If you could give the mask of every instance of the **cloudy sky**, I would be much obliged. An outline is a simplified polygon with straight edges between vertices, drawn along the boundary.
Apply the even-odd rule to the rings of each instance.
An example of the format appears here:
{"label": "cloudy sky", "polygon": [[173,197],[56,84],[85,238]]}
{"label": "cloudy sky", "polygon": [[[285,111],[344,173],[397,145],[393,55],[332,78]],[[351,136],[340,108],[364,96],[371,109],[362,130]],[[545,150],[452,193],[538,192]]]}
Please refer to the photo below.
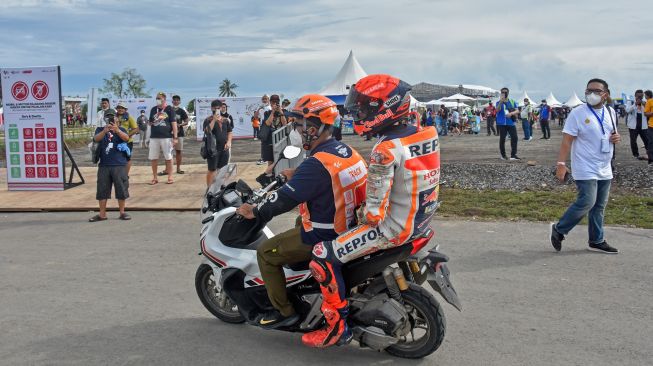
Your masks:
{"label": "cloudy sky", "polygon": [[451,84],[478,84],[497,88],[509,86],[515,95],[525,90],[534,98],[543,98],[550,90],[563,102],[575,91],[581,96],[587,79],[595,76],[603,77],[610,83],[613,94],[632,93],[635,88],[653,88],[653,43],[648,40],[653,4],[651,0],[620,1],[608,0],[489,1],[463,0],[398,1],[338,0],[312,1],[168,1],[0,0],[0,66],[62,65],[64,95],[85,95],[89,88],[101,86],[103,78],[126,67],[134,67],[143,75],[153,90],[177,91],[185,98],[216,95],[219,81],[228,78],[239,85],[238,96],[247,96],[278,92],[291,96],[317,91],[334,78],[351,48],[367,73],[391,73],[413,84],[421,81]]}

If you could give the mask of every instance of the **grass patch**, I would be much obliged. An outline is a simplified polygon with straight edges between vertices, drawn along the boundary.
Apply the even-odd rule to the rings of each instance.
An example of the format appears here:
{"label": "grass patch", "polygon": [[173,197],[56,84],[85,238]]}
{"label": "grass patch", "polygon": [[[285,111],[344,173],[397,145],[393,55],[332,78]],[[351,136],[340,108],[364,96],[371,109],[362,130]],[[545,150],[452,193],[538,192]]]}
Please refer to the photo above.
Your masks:
{"label": "grass patch", "polygon": [[[523,192],[501,191],[481,191],[450,188],[442,188],[440,195],[442,203],[438,212],[441,216],[471,217],[482,219],[495,219],[541,221],[557,221],[570,204],[575,201],[576,191],[529,191]],[[615,193],[610,195],[609,202],[606,209],[605,220],[605,225],[622,225],[653,229],[653,197],[645,197],[622,193]],[[586,218],[582,222],[586,224]]]}

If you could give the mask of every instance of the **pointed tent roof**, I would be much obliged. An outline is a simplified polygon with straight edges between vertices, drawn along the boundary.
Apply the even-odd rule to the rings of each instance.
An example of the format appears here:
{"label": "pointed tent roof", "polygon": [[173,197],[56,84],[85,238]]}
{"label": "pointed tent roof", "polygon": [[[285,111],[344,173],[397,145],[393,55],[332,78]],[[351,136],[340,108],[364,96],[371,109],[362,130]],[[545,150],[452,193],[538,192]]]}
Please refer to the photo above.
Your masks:
{"label": "pointed tent roof", "polygon": [[320,90],[319,94],[328,96],[333,95],[345,95],[349,93],[349,87],[368,74],[363,69],[351,50],[344,64],[336,76],[327,86]]}
{"label": "pointed tent roof", "polygon": [[572,97],[570,97],[570,98],[564,105],[568,107],[573,108],[584,103],[580,100],[575,92],[574,93]]}
{"label": "pointed tent roof", "polygon": [[523,95],[517,100],[517,103],[520,107],[524,105],[523,100],[525,99],[529,100],[530,104],[533,105],[537,105],[532,98],[531,99],[525,91],[524,91]]}
{"label": "pointed tent roof", "polygon": [[446,102],[449,101],[449,102],[454,101],[472,101],[476,99],[464,95],[459,93],[457,93],[448,97],[441,98],[440,101]]}
{"label": "pointed tent roof", "polygon": [[561,106],[562,106],[562,103],[557,100],[552,93],[551,91],[549,95],[546,99],[547,104],[552,107]]}

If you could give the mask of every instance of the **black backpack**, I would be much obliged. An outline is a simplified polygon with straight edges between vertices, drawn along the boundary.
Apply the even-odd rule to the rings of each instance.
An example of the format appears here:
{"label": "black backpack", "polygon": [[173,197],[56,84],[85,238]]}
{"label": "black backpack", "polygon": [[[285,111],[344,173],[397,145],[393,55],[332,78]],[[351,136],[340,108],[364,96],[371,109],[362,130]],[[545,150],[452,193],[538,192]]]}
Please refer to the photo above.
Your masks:
{"label": "black backpack", "polygon": [[214,134],[210,132],[207,134],[205,130],[205,134],[203,139],[203,143],[200,150],[200,153],[203,159],[207,159],[215,157],[217,154],[217,143]]}

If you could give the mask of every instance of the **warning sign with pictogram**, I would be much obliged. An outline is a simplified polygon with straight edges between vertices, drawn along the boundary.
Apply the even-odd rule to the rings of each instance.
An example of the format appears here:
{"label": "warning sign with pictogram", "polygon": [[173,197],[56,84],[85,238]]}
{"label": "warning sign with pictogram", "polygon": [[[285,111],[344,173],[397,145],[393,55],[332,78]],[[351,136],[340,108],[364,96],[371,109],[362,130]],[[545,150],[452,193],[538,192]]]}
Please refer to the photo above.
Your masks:
{"label": "warning sign with pictogram", "polygon": [[65,181],[63,132],[60,86],[60,68],[56,66],[44,67],[0,68],[0,84],[2,88],[5,137],[7,141],[6,146],[7,178],[7,186],[9,190],[63,190]]}

